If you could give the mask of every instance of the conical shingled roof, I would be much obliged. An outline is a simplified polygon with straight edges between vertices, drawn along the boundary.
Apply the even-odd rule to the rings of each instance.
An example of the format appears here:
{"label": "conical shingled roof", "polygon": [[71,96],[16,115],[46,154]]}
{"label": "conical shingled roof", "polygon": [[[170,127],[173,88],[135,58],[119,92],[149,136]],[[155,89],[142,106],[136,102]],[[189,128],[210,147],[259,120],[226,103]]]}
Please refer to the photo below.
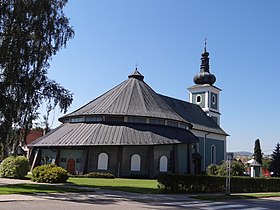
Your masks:
{"label": "conical shingled roof", "polygon": [[98,115],[135,116],[139,116],[159,118],[169,119],[184,122],[189,124],[190,123],[175,112],[156,92],[143,81],[144,77],[136,68],[135,72],[128,76],[129,78],[120,84],[99,97],[95,99],[79,109],[59,119],[62,123],[65,119],[77,116]]}

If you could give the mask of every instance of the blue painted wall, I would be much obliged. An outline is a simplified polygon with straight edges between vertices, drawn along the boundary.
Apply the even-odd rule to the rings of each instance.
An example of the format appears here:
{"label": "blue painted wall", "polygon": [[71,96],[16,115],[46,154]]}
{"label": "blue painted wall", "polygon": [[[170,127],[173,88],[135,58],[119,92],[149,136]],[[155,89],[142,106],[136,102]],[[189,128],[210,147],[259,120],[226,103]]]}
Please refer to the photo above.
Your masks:
{"label": "blue painted wall", "polygon": [[216,148],[216,164],[219,165],[221,164],[224,159],[225,149],[225,142],[223,141],[214,139],[206,138],[205,142],[205,170],[204,168],[204,138],[202,137],[198,137],[199,139],[199,152],[202,157],[201,164],[201,169],[202,171],[206,170],[208,165],[212,164],[211,163],[211,148],[213,144]]}

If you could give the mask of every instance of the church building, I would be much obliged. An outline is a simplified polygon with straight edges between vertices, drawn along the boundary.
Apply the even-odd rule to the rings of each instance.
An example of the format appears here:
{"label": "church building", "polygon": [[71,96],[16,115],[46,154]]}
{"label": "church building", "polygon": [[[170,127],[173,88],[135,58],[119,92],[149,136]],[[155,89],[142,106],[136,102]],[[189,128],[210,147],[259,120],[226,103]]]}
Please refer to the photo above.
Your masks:
{"label": "church building", "polygon": [[194,78],[195,85],[189,88],[190,102],[185,101],[159,94],[152,89],[144,80],[144,76],[136,69],[125,81],[73,112],[58,119],[62,124],[44,136],[28,145],[32,150],[30,158],[33,167],[47,163],[55,163],[73,174],[83,174],[91,172],[109,172],[118,177],[141,177],[154,178],[160,173],[193,174],[199,174],[205,171],[210,163],[219,164],[225,159],[226,149],[226,139],[228,135],[220,126],[220,89],[214,86],[216,78],[209,70],[209,54],[205,48],[201,58],[200,72]]}

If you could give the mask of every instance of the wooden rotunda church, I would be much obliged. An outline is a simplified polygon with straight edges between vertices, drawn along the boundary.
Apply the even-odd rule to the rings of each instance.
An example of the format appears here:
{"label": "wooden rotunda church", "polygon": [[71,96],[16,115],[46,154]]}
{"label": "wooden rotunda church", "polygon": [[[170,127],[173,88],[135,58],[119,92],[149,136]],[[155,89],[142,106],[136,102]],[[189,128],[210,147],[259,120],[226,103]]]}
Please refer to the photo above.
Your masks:
{"label": "wooden rotunda church", "polygon": [[209,54],[205,49],[202,55],[200,73],[194,77],[195,85],[189,88],[190,96],[190,102],[185,101],[158,94],[144,81],[144,77],[137,69],[123,82],[75,111],[60,118],[61,125],[47,134],[29,145],[32,150],[30,159],[34,166],[52,162],[66,169],[71,173],[77,173],[82,174],[95,171],[102,172],[109,172],[118,177],[140,176],[153,178],[162,173],[194,174],[203,172],[209,164],[214,163],[218,164],[225,158],[227,133],[220,127],[219,98],[220,89],[213,85],[216,79],[214,75],[209,72]]}

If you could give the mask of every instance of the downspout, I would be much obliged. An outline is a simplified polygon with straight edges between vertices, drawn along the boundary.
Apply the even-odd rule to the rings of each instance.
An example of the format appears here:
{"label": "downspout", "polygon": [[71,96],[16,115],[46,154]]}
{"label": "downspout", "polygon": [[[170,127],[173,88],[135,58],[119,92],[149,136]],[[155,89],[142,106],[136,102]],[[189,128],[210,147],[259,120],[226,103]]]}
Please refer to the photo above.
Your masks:
{"label": "downspout", "polygon": [[211,132],[207,132],[204,136],[204,153],[203,157],[204,161],[203,160],[204,164],[204,171],[206,171],[206,147],[205,142],[206,144],[206,138],[210,133]]}

